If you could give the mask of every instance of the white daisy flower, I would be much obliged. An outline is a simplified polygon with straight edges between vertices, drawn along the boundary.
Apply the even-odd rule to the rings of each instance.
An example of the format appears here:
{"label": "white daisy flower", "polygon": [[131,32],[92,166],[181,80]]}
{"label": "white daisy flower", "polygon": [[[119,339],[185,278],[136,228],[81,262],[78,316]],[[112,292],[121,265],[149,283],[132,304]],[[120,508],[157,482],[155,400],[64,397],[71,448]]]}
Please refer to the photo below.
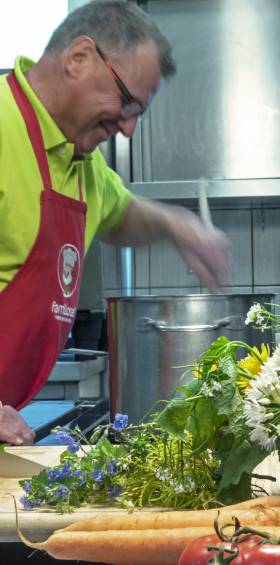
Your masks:
{"label": "white daisy flower", "polygon": [[222,385],[218,382],[214,380],[213,380],[211,384],[211,387],[214,392],[221,392],[222,389]]}
{"label": "white daisy flower", "polygon": [[169,478],[170,474],[168,470],[166,469],[157,469],[155,473],[156,478],[157,478],[162,481],[165,481]]}
{"label": "white daisy flower", "polygon": [[246,317],[245,322],[246,325],[253,324],[262,327],[262,326],[264,322],[263,309],[260,303],[255,303],[249,310]]}
{"label": "white daisy flower", "polygon": [[[278,436],[275,433],[275,427],[273,423],[275,416],[279,414],[280,410],[280,346],[277,346],[273,354],[262,366],[259,374],[256,380],[252,382],[252,387],[247,392],[245,397],[244,406],[245,417],[248,427],[252,429],[250,433],[250,439],[258,443],[268,451],[271,452],[275,447],[276,441]],[[274,406],[279,404],[279,408]]]}
{"label": "white daisy flower", "polygon": [[202,387],[201,385],[200,393],[207,398],[208,397],[213,397],[214,395],[213,393],[207,384],[208,383],[203,383]]}

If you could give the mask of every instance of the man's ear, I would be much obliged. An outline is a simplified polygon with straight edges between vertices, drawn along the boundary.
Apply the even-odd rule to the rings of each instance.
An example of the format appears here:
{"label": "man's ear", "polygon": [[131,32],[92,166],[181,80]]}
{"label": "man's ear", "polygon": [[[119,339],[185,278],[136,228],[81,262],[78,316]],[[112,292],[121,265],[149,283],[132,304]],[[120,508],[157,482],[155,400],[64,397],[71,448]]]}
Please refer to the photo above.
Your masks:
{"label": "man's ear", "polygon": [[64,53],[65,61],[65,68],[68,76],[75,79],[81,76],[85,71],[87,72],[88,68],[92,68],[92,66],[97,58],[97,54],[95,44],[91,38],[87,36],[79,36],[72,41],[70,45],[66,48]]}

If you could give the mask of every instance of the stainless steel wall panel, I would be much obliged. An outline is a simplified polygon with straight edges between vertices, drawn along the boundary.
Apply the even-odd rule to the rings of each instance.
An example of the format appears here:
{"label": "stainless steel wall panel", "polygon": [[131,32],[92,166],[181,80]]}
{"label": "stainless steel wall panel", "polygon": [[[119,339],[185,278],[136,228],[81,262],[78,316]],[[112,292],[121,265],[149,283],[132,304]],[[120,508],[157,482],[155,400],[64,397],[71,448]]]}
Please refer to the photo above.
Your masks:
{"label": "stainless steel wall panel", "polygon": [[[280,178],[266,178],[264,179],[208,179],[208,185],[207,190],[208,196],[218,202],[223,202],[227,205],[225,199],[228,201],[234,200],[236,205],[244,206],[248,202],[259,204],[260,202],[275,203],[279,205],[280,199]],[[178,201],[183,200],[187,202],[189,206],[196,206],[198,197],[198,179],[193,180],[178,180],[146,182],[135,182],[131,183],[130,187],[133,193],[138,196],[169,201]]]}
{"label": "stainless steel wall panel", "polygon": [[152,166],[144,164],[144,180],[148,180],[193,179],[203,175],[209,178],[248,178],[280,176],[280,125],[279,116],[280,84],[277,80],[280,54],[280,2],[276,0],[171,0],[149,0],[143,4],[172,43],[178,66],[178,73],[153,101],[149,120],[144,121],[142,127],[144,136],[151,131],[150,144],[146,146]]}
{"label": "stainless steel wall panel", "polygon": [[253,215],[253,227],[254,271],[254,285],[266,285],[271,287],[280,285],[280,238],[279,234],[280,218],[280,209],[270,209],[265,208],[258,210],[254,210]]}

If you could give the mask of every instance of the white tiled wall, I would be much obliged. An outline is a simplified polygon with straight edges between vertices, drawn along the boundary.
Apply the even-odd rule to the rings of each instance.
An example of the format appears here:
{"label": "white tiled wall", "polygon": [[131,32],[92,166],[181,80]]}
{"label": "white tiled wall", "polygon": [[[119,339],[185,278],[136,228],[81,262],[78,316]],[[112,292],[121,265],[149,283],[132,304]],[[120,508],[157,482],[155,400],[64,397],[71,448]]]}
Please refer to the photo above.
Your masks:
{"label": "white tiled wall", "polygon": [[[214,224],[225,232],[231,241],[235,267],[230,286],[226,287],[226,292],[241,293],[254,293],[271,292],[280,293],[280,208],[271,208],[267,207],[252,209],[247,205],[242,208],[236,208],[212,209],[212,215]],[[201,287],[198,280],[188,268],[175,248],[167,242],[158,242],[148,246],[136,249],[132,265],[134,285],[131,293],[136,295],[147,294],[173,295],[208,292],[206,288]],[[121,295],[120,255],[116,249],[107,245],[103,249],[103,274],[104,296]]]}

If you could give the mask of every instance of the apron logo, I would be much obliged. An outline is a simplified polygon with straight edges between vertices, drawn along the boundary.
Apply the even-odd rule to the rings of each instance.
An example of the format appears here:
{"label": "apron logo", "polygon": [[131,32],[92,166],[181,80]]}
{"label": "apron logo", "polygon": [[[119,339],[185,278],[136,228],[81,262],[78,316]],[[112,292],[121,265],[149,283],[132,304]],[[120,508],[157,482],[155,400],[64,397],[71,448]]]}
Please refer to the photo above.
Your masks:
{"label": "apron logo", "polygon": [[80,257],[78,249],[74,245],[70,244],[65,244],[60,250],[58,258],[58,277],[59,283],[63,293],[63,297],[68,297],[72,296],[76,288],[79,276],[80,270]]}

